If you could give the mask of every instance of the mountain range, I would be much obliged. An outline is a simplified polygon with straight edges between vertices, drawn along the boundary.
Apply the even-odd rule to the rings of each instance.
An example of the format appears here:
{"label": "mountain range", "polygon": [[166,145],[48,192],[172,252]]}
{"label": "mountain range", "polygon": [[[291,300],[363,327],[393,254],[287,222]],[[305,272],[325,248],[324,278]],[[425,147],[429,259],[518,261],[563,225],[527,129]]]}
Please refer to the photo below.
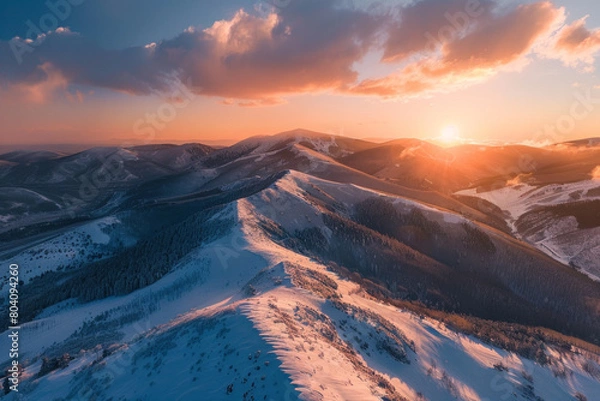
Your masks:
{"label": "mountain range", "polygon": [[[600,388],[600,139],[590,139],[542,147],[465,145],[443,147],[414,138],[378,143],[296,129],[276,136],[254,137],[221,149],[199,144],[95,148],[72,154],[47,151],[17,151],[0,155],[0,254],[2,265],[17,264],[20,270],[21,382],[19,393],[7,392],[6,400],[90,400],[429,400],[595,400]],[[9,349],[8,295],[3,300],[1,348]],[[8,294],[8,272],[4,272],[0,288]],[[4,372],[10,363],[6,354],[0,361]]]}

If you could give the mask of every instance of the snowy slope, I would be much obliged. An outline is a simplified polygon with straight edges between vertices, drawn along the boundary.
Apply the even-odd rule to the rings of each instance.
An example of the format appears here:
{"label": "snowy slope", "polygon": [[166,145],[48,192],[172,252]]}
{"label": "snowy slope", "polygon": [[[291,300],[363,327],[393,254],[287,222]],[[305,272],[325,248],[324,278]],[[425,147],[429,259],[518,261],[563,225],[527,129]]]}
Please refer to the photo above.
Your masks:
{"label": "snowy slope", "polygon": [[[291,172],[258,194],[231,202],[217,218],[232,218],[236,222],[229,234],[193,250],[159,281],[123,297],[112,297],[86,304],[71,300],[47,309],[33,321],[22,326],[23,361],[27,361],[19,395],[9,394],[5,399],[50,400],[167,400],[344,400],[423,400],[438,401],[463,400],[486,401],[503,399],[560,401],[574,399],[577,392],[592,400],[600,391],[600,367],[597,356],[549,348],[545,351],[552,362],[545,366],[453,331],[440,322],[383,303],[370,296],[356,283],[340,278],[321,263],[296,252],[273,238],[265,229],[267,221],[276,221],[288,231],[316,226],[325,229],[314,199],[335,199],[340,208],[377,193],[356,186],[338,184]],[[36,378],[42,364],[40,356],[60,356],[67,351],[73,357],[68,366]],[[424,211],[450,225],[464,222],[463,217],[444,211],[423,207]],[[397,197],[398,206],[417,207],[418,203]],[[6,332],[0,336],[0,347],[8,347]],[[103,242],[100,232],[95,240]]]}
{"label": "snowy slope", "polygon": [[266,157],[271,156],[282,150],[299,145],[308,148],[325,156],[337,159],[367,149],[376,145],[372,143],[360,140],[327,134],[319,133],[301,129],[290,131],[271,136],[258,136],[249,138],[241,141],[227,148],[216,151],[207,158],[204,162],[208,167],[214,167],[221,166],[234,161],[241,161],[249,159],[253,159],[259,156],[259,161]]}
{"label": "snowy slope", "polygon": [[13,222],[16,220],[20,220],[31,214],[41,211],[49,212],[61,210],[61,206],[52,200],[34,191],[25,188],[11,187],[3,187],[0,196],[0,222],[4,223]]}
{"label": "snowy slope", "polygon": [[525,213],[541,206],[550,206],[584,199],[589,200],[600,199],[600,180],[589,180],[567,184],[556,184],[541,186],[534,186],[526,184],[508,185],[504,187],[490,191],[484,192],[479,192],[476,188],[460,191],[456,193],[457,195],[478,197],[486,200],[496,205],[506,212],[511,221],[515,222]]}
{"label": "snowy slope", "polygon": [[574,216],[563,216],[547,212],[557,206],[600,200],[600,181],[594,179],[566,184],[555,184],[539,186],[524,184],[510,185],[487,192],[480,192],[476,189],[463,190],[455,194],[480,198],[497,205],[505,214],[507,220],[516,236],[521,237],[561,263],[571,264],[580,269],[596,280],[600,280],[600,265],[597,261],[600,256],[600,227],[582,228]]}
{"label": "snowy slope", "polygon": [[[23,267],[20,272],[20,279],[27,283],[34,278],[47,272],[54,271],[70,270],[75,269],[91,261],[101,259],[111,254],[117,249],[130,245],[135,241],[133,236],[117,217],[109,216],[85,223],[54,236],[38,244],[26,247],[16,254],[10,250],[0,255],[0,263],[8,264],[15,263]],[[0,274],[0,290],[8,281],[9,270],[3,270]]]}

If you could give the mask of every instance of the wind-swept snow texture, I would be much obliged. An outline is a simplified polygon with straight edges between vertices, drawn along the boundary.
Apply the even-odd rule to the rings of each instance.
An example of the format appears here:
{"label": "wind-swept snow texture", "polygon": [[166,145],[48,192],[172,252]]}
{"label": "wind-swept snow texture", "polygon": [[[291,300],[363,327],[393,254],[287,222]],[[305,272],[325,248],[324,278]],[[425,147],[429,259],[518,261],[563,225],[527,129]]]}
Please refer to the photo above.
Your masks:
{"label": "wind-swept snow texture", "polygon": [[[292,171],[255,195],[231,202],[215,218],[233,218],[234,224],[228,234],[197,247],[176,263],[172,270],[157,282],[124,296],[115,296],[85,304],[72,299],[46,309],[32,321],[22,325],[22,352],[25,368],[19,393],[8,393],[6,400],[177,400],[358,401],[407,400],[454,401],[541,400],[552,401],[575,400],[576,395],[595,401],[600,393],[600,366],[593,355],[583,352],[570,352],[548,346],[546,353],[551,362],[545,366],[456,332],[436,320],[385,304],[368,295],[358,284],[339,277],[326,266],[287,247],[284,238],[274,239],[267,221],[276,221],[286,232],[315,226],[327,231],[318,212],[321,205],[309,203],[306,190],[320,191],[323,197],[334,195],[339,206],[378,194],[353,185],[336,184]],[[120,221],[107,218],[79,228],[76,232],[91,236],[92,243],[106,245],[105,231]],[[68,366],[39,376],[43,357],[56,358],[68,352],[72,358]],[[463,216],[423,207],[448,225],[462,223]],[[7,331],[1,335],[0,349],[8,349]],[[417,203],[397,197],[396,202],[414,207]]]}

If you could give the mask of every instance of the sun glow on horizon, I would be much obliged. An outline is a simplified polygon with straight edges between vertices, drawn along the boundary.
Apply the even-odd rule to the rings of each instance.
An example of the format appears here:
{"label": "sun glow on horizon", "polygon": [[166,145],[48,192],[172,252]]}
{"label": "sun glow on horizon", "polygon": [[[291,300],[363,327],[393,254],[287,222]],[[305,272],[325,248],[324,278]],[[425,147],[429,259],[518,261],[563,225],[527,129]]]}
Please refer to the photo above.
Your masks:
{"label": "sun glow on horizon", "polygon": [[461,138],[459,128],[455,125],[446,125],[441,131],[438,140],[444,144],[448,145],[452,145],[461,142]]}

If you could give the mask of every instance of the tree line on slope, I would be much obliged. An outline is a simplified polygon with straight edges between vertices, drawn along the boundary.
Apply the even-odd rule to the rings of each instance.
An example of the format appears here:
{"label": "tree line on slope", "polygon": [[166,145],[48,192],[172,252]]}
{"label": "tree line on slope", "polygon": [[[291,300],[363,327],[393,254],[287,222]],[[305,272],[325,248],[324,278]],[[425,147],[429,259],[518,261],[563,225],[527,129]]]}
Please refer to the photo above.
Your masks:
{"label": "tree line on slope", "polygon": [[[76,298],[81,302],[88,302],[112,296],[125,295],[154,283],[171,271],[175,264],[194,249],[207,242],[225,235],[233,225],[233,220],[228,218],[213,218],[221,208],[216,208],[197,213],[177,224],[164,228],[151,237],[140,241],[130,248],[126,248],[120,253],[109,258],[91,263],[74,272],[46,272],[23,287],[22,292],[28,295],[21,298],[23,322],[30,321],[45,308],[71,298]],[[5,318],[2,325],[9,325]]]}
{"label": "tree line on slope", "polygon": [[379,199],[365,201],[357,206],[352,219],[325,212],[322,219],[333,234],[328,240],[317,227],[298,232],[296,236],[300,250],[319,257],[327,264],[333,262],[384,286],[398,299],[417,301],[429,307],[450,312],[465,313],[487,319],[547,327],[598,344],[600,340],[600,320],[597,315],[600,302],[600,285],[567,267],[558,264],[522,245],[491,235],[478,226],[466,224],[448,228],[428,219],[418,210],[400,214],[390,202]]}

